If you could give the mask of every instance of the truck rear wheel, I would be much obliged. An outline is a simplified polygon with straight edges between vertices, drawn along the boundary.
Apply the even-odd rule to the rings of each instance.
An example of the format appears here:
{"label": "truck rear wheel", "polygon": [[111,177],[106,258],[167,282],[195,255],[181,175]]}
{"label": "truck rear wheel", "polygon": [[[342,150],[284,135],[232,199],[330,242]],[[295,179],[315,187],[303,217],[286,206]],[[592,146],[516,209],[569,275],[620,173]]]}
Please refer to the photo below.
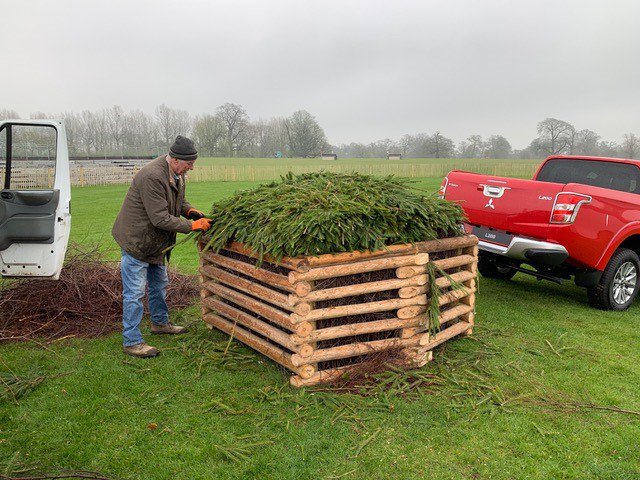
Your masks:
{"label": "truck rear wheel", "polygon": [[479,252],[478,269],[483,277],[496,279],[509,280],[517,273],[514,269],[502,262],[498,256],[487,252]]}
{"label": "truck rear wheel", "polygon": [[599,282],[595,287],[591,287],[587,289],[589,302],[593,307],[605,310],[615,310],[619,311],[628,309],[637,296],[640,288],[640,282],[638,278],[640,271],[640,259],[636,253],[632,250],[624,248],[620,248],[613,255],[603,273]]}

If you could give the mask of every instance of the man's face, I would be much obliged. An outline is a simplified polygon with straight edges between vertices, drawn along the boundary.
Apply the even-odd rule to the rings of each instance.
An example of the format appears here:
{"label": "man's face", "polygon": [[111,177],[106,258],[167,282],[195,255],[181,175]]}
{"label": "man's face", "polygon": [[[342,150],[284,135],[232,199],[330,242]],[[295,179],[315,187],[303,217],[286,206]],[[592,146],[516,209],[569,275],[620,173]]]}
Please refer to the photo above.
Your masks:
{"label": "man's face", "polygon": [[195,160],[190,161],[182,160],[171,157],[169,162],[171,167],[173,171],[176,175],[181,175],[189,171],[194,169]]}

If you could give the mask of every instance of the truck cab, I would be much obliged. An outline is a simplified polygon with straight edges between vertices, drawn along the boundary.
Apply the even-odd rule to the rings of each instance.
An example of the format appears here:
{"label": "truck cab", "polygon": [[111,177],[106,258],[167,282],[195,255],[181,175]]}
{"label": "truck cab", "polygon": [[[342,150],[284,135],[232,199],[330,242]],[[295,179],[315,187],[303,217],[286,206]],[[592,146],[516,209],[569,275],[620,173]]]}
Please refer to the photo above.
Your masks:
{"label": "truck cab", "polygon": [[63,265],[71,229],[71,196],[69,159],[65,127],[61,121],[51,120],[0,120],[0,179],[3,183],[0,193],[0,277],[15,278],[24,277],[58,279]]}

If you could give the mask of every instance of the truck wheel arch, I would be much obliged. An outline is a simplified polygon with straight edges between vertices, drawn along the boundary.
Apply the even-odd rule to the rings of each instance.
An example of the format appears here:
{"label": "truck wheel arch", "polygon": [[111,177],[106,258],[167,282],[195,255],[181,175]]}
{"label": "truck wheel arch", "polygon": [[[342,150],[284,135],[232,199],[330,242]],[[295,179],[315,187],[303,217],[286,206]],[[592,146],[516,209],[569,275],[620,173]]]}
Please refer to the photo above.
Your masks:
{"label": "truck wheel arch", "polygon": [[633,222],[629,224],[614,237],[609,244],[597,264],[596,269],[600,270],[604,270],[615,252],[620,248],[628,248],[636,252],[640,257],[640,222]]}

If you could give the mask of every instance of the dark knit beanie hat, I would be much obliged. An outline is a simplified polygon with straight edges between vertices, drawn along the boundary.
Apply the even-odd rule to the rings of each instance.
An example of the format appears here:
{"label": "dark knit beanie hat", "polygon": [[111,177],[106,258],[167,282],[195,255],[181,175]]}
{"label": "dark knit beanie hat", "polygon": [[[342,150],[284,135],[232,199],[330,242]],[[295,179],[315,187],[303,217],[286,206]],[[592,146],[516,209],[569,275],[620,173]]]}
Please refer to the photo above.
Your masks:
{"label": "dark knit beanie hat", "polygon": [[190,161],[197,159],[197,152],[193,141],[189,138],[178,135],[175,140],[174,144],[170,148],[169,153],[171,157],[178,159]]}

